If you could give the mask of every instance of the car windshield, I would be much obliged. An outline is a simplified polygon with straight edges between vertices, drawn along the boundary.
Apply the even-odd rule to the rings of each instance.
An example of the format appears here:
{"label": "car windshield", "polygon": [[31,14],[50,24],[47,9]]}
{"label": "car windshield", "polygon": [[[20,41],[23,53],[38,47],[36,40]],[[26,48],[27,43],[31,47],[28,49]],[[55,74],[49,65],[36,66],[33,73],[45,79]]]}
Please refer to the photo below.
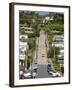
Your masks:
{"label": "car windshield", "polygon": [[50,67],[51,67],[51,65],[47,65]]}
{"label": "car windshield", "polygon": [[49,63],[47,67],[51,67],[51,63],[50,65]]}

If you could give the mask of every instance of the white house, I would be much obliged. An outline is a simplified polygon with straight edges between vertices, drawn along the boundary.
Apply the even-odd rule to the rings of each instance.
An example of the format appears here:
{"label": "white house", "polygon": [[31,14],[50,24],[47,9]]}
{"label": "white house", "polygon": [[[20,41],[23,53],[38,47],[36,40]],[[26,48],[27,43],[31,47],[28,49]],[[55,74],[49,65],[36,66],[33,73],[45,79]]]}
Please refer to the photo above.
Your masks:
{"label": "white house", "polygon": [[48,20],[53,20],[53,17],[46,16],[45,19],[45,20],[50,21]]}
{"label": "white house", "polygon": [[33,28],[25,26],[23,26],[19,29],[24,29],[26,31],[31,31]]}
{"label": "white house", "polygon": [[21,29],[25,30],[25,32],[30,33],[32,33],[32,29],[34,29],[28,25],[26,23],[24,24],[20,24],[19,28],[20,26],[20,30]]}
{"label": "white house", "polygon": [[24,65],[24,63],[26,55],[20,54],[19,55],[19,65],[25,66]]}
{"label": "white house", "polygon": [[64,49],[60,50],[60,53],[63,54],[64,54]]}
{"label": "white house", "polygon": [[27,48],[23,47],[20,47],[19,49],[19,53],[25,55],[23,54],[27,54],[26,53]]}
{"label": "white house", "polygon": [[53,41],[62,42],[64,41],[64,35],[54,35]]}
{"label": "white house", "polygon": [[28,49],[28,45],[27,42],[21,42],[20,40],[19,44],[19,48],[23,47]]}
{"label": "white house", "polygon": [[25,60],[25,56],[27,55],[20,54],[19,57],[20,60]]}
{"label": "white house", "polygon": [[26,42],[28,38],[28,35],[19,35],[19,40],[22,42]]}
{"label": "white house", "polygon": [[46,16],[43,21],[43,23],[45,23],[49,21],[52,21],[53,19],[53,17]]}
{"label": "white house", "polygon": [[58,57],[59,59],[64,60],[64,55],[63,54],[59,54]]}
{"label": "white house", "polygon": [[59,33],[61,31],[55,30],[53,30],[50,32],[54,34],[55,33]]}
{"label": "white house", "polygon": [[54,37],[57,39],[58,38],[64,39],[64,35],[55,35]]}
{"label": "white house", "polygon": [[64,45],[62,43],[52,42],[52,46],[59,47],[60,48],[64,48]]}
{"label": "white house", "polygon": [[25,55],[28,48],[28,46],[27,42],[20,42],[19,49],[19,53]]}
{"label": "white house", "polygon": [[26,35],[19,35],[19,39],[21,40],[22,39],[28,39],[28,36]]}

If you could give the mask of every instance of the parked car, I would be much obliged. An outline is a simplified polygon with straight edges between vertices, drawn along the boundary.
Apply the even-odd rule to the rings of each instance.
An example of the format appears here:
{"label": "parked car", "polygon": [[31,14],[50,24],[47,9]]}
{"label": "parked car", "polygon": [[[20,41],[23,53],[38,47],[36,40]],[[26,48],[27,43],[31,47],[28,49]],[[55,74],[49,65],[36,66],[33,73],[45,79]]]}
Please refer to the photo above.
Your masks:
{"label": "parked car", "polygon": [[24,79],[23,71],[19,71],[19,79]]}
{"label": "parked car", "polygon": [[31,78],[32,77],[31,72],[26,72],[28,73],[24,73],[24,78],[27,79]]}
{"label": "parked car", "polygon": [[54,71],[50,71],[49,74],[53,77],[60,77],[61,76],[59,72]]}
{"label": "parked car", "polygon": [[49,63],[47,66],[47,71],[49,74],[50,75],[53,77],[60,77],[61,76],[59,72],[57,72],[53,69],[51,64]]}
{"label": "parked car", "polygon": [[36,64],[37,64],[37,62],[33,63]]}

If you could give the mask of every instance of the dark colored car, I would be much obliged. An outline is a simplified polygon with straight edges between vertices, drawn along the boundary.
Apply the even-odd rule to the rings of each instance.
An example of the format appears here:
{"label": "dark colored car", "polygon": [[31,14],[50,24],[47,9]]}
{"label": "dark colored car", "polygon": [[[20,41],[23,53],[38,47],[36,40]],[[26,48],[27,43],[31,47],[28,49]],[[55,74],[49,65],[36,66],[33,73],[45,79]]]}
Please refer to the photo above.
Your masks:
{"label": "dark colored car", "polygon": [[52,71],[52,66],[53,65],[49,64],[47,66],[47,72]]}
{"label": "dark colored car", "polygon": [[19,75],[19,79],[24,79],[24,75]]}

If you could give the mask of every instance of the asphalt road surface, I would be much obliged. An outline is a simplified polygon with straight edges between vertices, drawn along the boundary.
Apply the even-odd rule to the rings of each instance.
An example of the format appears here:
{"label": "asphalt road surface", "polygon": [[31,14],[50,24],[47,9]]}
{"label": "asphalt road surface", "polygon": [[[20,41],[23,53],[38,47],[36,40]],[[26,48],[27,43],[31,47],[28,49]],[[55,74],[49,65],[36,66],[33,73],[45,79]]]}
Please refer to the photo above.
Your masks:
{"label": "asphalt road surface", "polygon": [[38,65],[37,76],[37,78],[48,78],[52,77],[52,75],[51,77],[47,71],[47,65]]}
{"label": "asphalt road surface", "polygon": [[38,47],[38,54],[37,61],[38,65],[47,65],[47,56],[45,43],[46,37],[44,31],[40,31],[40,34]]}
{"label": "asphalt road surface", "polygon": [[37,61],[38,66],[37,75],[38,73],[37,78],[45,78],[52,77],[48,74],[47,69],[47,63],[48,65],[47,58],[48,60],[47,55],[45,42],[46,40],[46,36],[44,32],[45,31],[40,31],[40,34],[38,46],[38,52],[37,50],[38,54]]}

